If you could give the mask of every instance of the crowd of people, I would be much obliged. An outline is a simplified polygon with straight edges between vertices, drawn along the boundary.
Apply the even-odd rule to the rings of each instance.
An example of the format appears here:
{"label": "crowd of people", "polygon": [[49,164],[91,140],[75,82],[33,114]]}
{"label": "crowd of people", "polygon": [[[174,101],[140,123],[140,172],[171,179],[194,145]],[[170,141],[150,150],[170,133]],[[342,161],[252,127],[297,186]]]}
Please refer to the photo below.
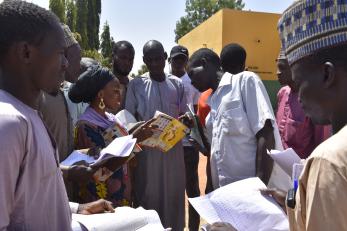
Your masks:
{"label": "crowd of people", "polygon": [[[186,46],[172,47],[169,58],[160,41],[150,40],[143,45],[143,60],[148,69],[147,73],[133,78],[129,76],[133,66],[135,51],[130,41],[119,41],[112,45],[112,71],[91,58],[81,57],[81,47],[67,25],[62,24],[52,12],[25,1],[4,1],[0,6],[0,72],[0,230],[70,230],[74,227],[84,228],[70,217],[72,213],[87,214],[110,212],[121,206],[140,207],[157,212],[164,227],[179,231],[185,229],[185,191],[189,197],[200,197],[198,168],[200,153],[206,156],[207,193],[236,181],[257,176],[269,187],[261,193],[273,197],[288,215],[290,230],[346,230],[347,199],[343,190],[347,188],[347,147],[345,142],[347,117],[346,101],[347,97],[347,35],[347,1],[298,0],[283,13],[278,26],[282,47],[276,62],[278,79],[281,85],[276,113],[271,104],[266,88],[257,74],[246,70],[247,51],[237,43],[227,44],[218,55],[209,48],[201,48],[190,55]],[[107,146],[113,140],[103,137],[104,132],[116,123],[136,139],[142,150],[129,162],[120,163],[110,159],[107,164],[117,169],[103,182],[94,179],[100,169],[84,163],[67,166],[59,164],[75,150],[88,149],[89,155]],[[157,110],[180,120],[191,128],[191,122],[187,115],[190,106],[197,115],[203,146],[188,135],[167,152],[140,145],[157,129],[149,124]],[[285,203],[286,191],[292,188],[290,177],[272,160],[266,151],[272,149],[283,150],[291,147],[305,163],[296,192],[296,205],[293,209]],[[135,128],[130,129],[114,115],[125,109],[139,122]],[[188,228],[192,231],[200,230],[200,215],[189,205]],[[231,224],[220,222],[206,226],[208,230],[236,230]],[[167,59],[170,66],[170,74],[164,71]]]}

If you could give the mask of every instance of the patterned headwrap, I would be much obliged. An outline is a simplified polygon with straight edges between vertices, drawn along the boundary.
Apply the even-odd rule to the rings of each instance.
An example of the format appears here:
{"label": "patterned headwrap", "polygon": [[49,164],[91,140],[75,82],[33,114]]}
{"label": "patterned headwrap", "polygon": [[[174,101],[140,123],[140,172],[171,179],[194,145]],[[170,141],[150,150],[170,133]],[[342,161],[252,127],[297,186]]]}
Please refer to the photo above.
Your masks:
{"label": "patterned headwrap", "polygon": [[97,96],[98,92],[104,88],[107,84],[115,78],[113,74],[109,69],[102,67],[98,65],[92,65],[83,73],[79,77],[76,83],[72,84],[70,87],[68,95],[72,102],[77,103],[83,102],[88,103],[92,102]]}
{"label": "patterned headwrap", "polygon": [[302,58],[311,55],[320,50],[330,47],[334,47],[347,42],[347,0],[300,0],[295,2],[285,11],[279,21],[278,28],[282,45],[284,49],[290,65]]}
{"label": "patterned headwrap", "polygon": [[68,48],[72,46],[73,45],[78,44],[77,40],[74,38],[73,34],[68,26],[64,24],[61,24],[62,28],[64,32],[64,36],[66,43],[66,44]]}

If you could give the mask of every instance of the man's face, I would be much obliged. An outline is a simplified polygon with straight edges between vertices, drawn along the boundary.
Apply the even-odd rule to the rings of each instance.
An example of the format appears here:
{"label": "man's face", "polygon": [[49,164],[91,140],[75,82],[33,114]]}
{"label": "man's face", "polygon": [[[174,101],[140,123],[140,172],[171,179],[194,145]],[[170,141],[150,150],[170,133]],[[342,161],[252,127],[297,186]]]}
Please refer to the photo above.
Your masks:
{"label": "man's face", "polygon": [[328,100],[326,98],[327,90],[324,86],[324,70],[323,66],[320,66],[306,63],[302,63],[302,61],[299,61],[292,66],[292,76],[294,83],[298,88],[298,94],[299,100],[306,115],[312,119],[315,124],[330,124],[329,111],[327,105]]}
{"label": "man's face", "polygon": [[287,60],[285,59],[280,59],[278,60],[277,61],[277,74],[278,80],[281,86],[283,86],[290,85],[292,82],[292,74],[290,68],[290,67]]}
{"label": "man's face", "polygon": [[201,92],[203,92],[211,88],[209,79],[211,74],[213,75],[213,73],[210,73],[207,68],[201,65],[188,65],[187,72],[191,80],[191,84],[197,89]]}
{"label": "man's face", "polygon": [[68,61],[65,56],[66,46],[64,35],[63,31],[58,24],[57,27],[46,35],[42,43],[38,46],[33,48],[33,56],[30,69],[31,75],[30,75],[34,85],[38,90],[42,90],[55,95],[58,91],[60,86],[64,79],[65,72],[68,66]]}
{"label": "man's face", "polygon": [[188,59],[187,56],[183,55],[178,55],[170,59],[172,72],[175,73],[185,72],[185,68],[187,64]]}
{"label": "man's face", "polygon": [[164,72],[165,65],[165,61],[167,57],[165,52],[164,52],[160,49],[153,49],[151,50],[146,52],[143,57],[143,60],[147,67],[151,75],[162,75]]}
{"label": "man's face", "polygon": [[113,54],[113,71],[115,74],[119,74],[125,76],[127,76],[130,72],[132,70],[134,58],[134,54],[133,50],[125,46],[122,46],[118,48],[116,53]]}
{"label": "man's face", "polygon": [[66,51],[66,57],[69,63],[69,67],[66,70],[65,76],[65,80],[69,82],[74,83],[76,82],[79,76],[80,72],[81,51],[79,44],[77,44],[70,46]]}

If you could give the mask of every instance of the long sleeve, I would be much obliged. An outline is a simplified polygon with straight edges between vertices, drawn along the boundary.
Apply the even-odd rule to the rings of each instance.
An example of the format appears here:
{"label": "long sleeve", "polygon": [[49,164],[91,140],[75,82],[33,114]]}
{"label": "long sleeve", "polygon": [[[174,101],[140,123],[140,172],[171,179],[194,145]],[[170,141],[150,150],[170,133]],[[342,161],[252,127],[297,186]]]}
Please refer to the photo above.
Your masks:
{"label": "long sleeve", "polygon": [[[304,229],[308,231],[327,230],[345,230],[347,226],[347,221],[346,217],[347,211],[347,192],[346,167],[340,167],[329,161],[323,158],[316,158],[309,159],[307,163],[300,181],[299,189],[297,193],[297,204],[295,210],[295,218],[291,217],[290,220],[296,222],[291,224],[292,230],[302,230]],[[290,216],[293,214],[287,214]]]}
{"label": "long sleeve", "polygon": [[21,179],[21,173],[25,167],[25,163],[27,151],[26,148],[27,130],[28,130],[26,122],[22,119],[15,116],[2,116],[0,120],[0,159],[0,209],[1,213],[0,218],[0,230],[6,230],[11,222],[10,218],[15,206],[16,194],[21,193],[16,190],[17,184]]}
{"label": "long sleeve", "polygon": [[135,94],[135,90],[136,92],[135,85],[135,81],[133,80],[131,81],[130,81],[128,86],[125,103],[125,109],[131,113],[138,121],[139,119],[140,118],[136,118],[137,106],[138,103]]}
{"label": "long sleeve", "polygon": [[251,128],[254,134],[255,134],[264,127],[266,120],[270,119],[275,124],[275,120],[270,100],[264,85],[260,79],[254,73],[248,72],[246,76],[244,74],[241,87],[241,92],[247,117]]}
{"label": "long sleeve", "polygon": [[178,95],[179,99],[178,98],[179,102],[179,114],[183,114],[188,111],[187,103],[187,99],[185,95],[185,89],[184,91],[185,85],[184,87],[183,83],[179,83]]}

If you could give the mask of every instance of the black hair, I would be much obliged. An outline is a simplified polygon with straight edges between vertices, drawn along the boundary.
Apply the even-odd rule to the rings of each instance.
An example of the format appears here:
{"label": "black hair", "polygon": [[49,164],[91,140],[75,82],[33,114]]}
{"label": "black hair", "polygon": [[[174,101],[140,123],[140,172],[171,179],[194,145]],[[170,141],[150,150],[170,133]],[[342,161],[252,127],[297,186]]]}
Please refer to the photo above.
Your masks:
{"label": "black hair", "polygon": [[6,0],[0,4],[0,26],[1,30],[0,37],[0,60],[7,54],[9,48],[15,43],[21,41],[25,41],[31,44],[35,45],[39,45],[42,41],[48,32],[55,29],[59,24],[59,20],[55,14],[49,11],[34,4],[23,1],[13,0]]}
{"label": "black hair", "polygon": [[113,44],[112,49],[112,53],[115,54],[119,51],[117,50],[122,47],[123,46],[124,46],[129,49],[131,50],[132,54],[135,54],[135,50],[133,46],[130,42],[123,40],[121,41],[119,41]]}
{"label": "black hair", "polygon": [[165,52],[163,45],[158,41],[156,40],[151,40],[147,42],[146,42],[143,48],[143,55],[145,55],[149,50],[154,49],[159,49],[163,51],[161,52]]}
{"label": "black hair", "polygon": [[88,68],[78,79],[76,83],[71,85],[68,94],[69,97],[72,102],[77,103],[83,102],[88,103],[92,102],[97,96],[98,92],[104,88],[107,84],[115,78],[113,74],[109,69],[102,67],[98,65],[93,65]]}
{"label": "black hair", "polygon": [[210,49],[206,48],[200,48],[200,49],[193,53],[189,60],[189,66],[193,66],[202,65],[202,60],[203,58],[215,65],[218,69],[220,66],[220,59],[216,53]]}
{"label": "black hair", "polygon": [[88,57],[82,57],[80,63],[80,70],[81,70],[80,74],[83,74],[83,72],[88,71],[86,70],[92,66],[96,65],[100,65],[100,63],[96,60],[92,58]]}
{"label": "black hair", "polygon": [[238,44],[234,43],[233,43],[226,45],[222,50],[220,55],[221,61],[221,63],[223,70],[229,72],[233,74],[237,74],[238,72],[242,72],[245,66],[246,56],[246,52],[244,48]]}

